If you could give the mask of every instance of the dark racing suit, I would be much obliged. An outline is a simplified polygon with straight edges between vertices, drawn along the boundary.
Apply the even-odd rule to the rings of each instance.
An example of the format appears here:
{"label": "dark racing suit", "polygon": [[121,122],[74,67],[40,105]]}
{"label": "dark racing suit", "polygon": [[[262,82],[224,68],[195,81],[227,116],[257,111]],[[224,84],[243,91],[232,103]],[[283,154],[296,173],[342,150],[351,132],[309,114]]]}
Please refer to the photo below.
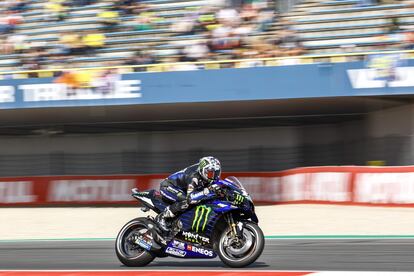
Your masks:
{"label": "dark racing suit", "polygon": [[208,199],[216,194],[212,191],[207,189],[208,183],[202,179],[198,171],[198,164],[195,164],[171,175],[160,183],[160,192],[165,202],[171,204],[168,208],[172,215],[166,217],[171,217],[175,216],[179,213],[184,211],[188,208],[190,204],[195,204],[205,199]]}

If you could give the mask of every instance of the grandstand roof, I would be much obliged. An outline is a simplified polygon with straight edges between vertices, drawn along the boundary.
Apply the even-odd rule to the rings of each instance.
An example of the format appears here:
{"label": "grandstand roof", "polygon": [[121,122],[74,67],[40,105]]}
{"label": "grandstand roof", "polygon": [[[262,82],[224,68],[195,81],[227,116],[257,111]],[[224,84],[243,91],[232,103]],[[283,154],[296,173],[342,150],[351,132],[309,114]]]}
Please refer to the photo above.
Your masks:
{"label": "grandstand roof", "polygon": [[321,124],[342,122],[357,119],[369,112],[414,102],[414,95],[405,96],[369,97],[354,97],[302,99],[206,103],[145,105],[122,106],[50,108],[15,110],[0,110],[0,135],[30,135],[44,132],[72,134],[83,133],[105,133],[150,131],[183,130],[217,128],[235,128],[267,126],[292,126],[312,124]]}

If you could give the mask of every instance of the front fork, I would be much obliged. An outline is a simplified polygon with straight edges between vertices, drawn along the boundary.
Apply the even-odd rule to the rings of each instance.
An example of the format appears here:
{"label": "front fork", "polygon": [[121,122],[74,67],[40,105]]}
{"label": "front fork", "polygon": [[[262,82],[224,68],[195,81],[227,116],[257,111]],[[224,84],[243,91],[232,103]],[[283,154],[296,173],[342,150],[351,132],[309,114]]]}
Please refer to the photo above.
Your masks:
{"label": "front fork", "polygon": [[243,239],[243,223],[241,222],[236,223],[234,220],[232,213],[228,213],[226,217],[227,222],[231,230],[232,234],[232,235],[234,238]]}

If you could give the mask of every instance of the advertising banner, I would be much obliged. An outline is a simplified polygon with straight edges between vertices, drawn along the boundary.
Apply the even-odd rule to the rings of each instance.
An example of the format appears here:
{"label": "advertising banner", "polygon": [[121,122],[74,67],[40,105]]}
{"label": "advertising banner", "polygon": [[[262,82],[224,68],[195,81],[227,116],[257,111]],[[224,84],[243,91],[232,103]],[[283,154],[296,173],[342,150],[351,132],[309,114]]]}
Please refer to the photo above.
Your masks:
{"label": "advertising banner", "polygon": [[155,104],[230,101],[304,98],[339,97],[366,95],[397,95],[414,93],[414,81],[412,77],[414,66],[414,60],[394,61],[399,57],[372,57],[372,61],[368,62],[324,63],[315,64],[212,70],[193,70],[189,71],[117,74],[113,72],[96,72],[92,71],[76,72],[64,72],[60,77],[46,78],[8,79],[0,79],[0,109],[88,106],[123,105]]}
{"label": "advertising banner", "polygon": [[[223,177],[233,175],[239,178],[255,202],[273,204],[300,203],[316,203],[384,206],[405,206],[414,207],[414,166],[402,167],[367,167],[345,166],[343,167],[317,167],[301,168],[279,172],[257,173],[225,173]],[[118,175],[114,176],[62,176],[7,178],[0,178],[0,206],[81,206],[118,205],[137,205],[137,201],[131,197],[131,188],[137,188],[142,190],[159,188],[159,183],[168,175]]]}

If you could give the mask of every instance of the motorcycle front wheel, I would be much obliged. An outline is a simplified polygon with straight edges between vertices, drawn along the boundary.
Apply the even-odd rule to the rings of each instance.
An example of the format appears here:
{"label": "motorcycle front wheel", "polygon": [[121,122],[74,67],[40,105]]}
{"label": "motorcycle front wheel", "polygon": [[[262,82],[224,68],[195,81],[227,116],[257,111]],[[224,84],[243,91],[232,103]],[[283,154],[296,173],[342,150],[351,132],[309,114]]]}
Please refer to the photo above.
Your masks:
{"label": "motorcycle front wheel", "polygon": [[230,226],[220,235],[217,253],[223,263],[230,267],[238,268],[247,266],[254,262],[259,258],[263,251],[265,244],[265,240],[263,232],[257,224],[251,222],[247,222],[244,226],[243,231],[243,238],[241,239],[237,238],[233,236]]}
{"label": "motorcycle front wheel", "polygon": [[156,258],[149,252],[139,246],[134,242],[136,238],[140,233],[140,231],[144,231],[148,228],[145,222],[139,218],[127,222],[120,231],[116,239],[115,248],[117,257],[124,265],[129,266],[135,267],[144,266],[148,264]]}

